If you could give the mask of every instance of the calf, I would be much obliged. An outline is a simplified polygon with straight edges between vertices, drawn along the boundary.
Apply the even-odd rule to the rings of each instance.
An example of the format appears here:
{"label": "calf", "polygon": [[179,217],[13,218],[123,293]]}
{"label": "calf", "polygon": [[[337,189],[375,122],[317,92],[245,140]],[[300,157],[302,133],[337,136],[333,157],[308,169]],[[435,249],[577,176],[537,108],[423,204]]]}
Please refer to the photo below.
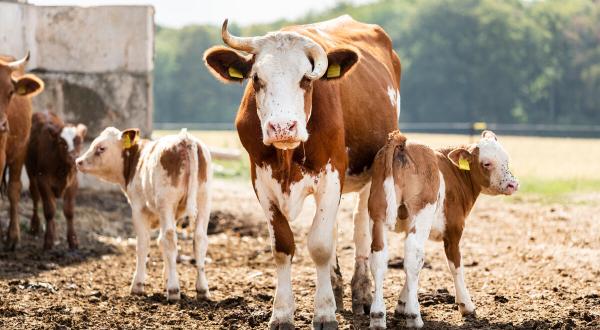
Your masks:
{"label": "calf", "polygon": [[[21,184],[21,173],[25,160],[31,125],[31,97],[43,91],[44,83],[36,75],[24,73],[24,68],[29,58],[29,53],[23,58],[16,61],[14,57],[0,55],[0,170],[2,174],[2,188],[7,188],[10,205],[10,222],[6,242],[6,249],[14,250],[20,238],[18,207],[22,185]],[[4,236],[0,227],[0,238]],[[6,181],[6,173],[8,177],[8,185]],[[0,189],[4,193],[5,189]]]}
{"label": "calf", "polygon": [[90,147],[77,161],[77,166],[82,172],[91,174],[109,182],[119,184],[128,199],[132,209],[132,217],[137,237],[137,264],[131,287],[131,294],[143,294],[146,274],[146,261],[149,251],[150,229],[160,227],[158,242],[162,251],[165,265],[163,275],[166,280],[167,300],[180,300],[180,289],[176,267],[177,247],[176,220],[187,216],[195,221],[194,246],[197,270],[196,291],[200,297],[208,297],[208,286],[204,270],[206,253],[208,244],[207,232],[210,210],[210,184],[212,179],[211,158],[207,147],[200,141],[183,130],[178,135],[166,136],[155,141],[138,140],[140,130],[132,129],[121,131],[109,126],[92,143]]}
{"label": "calf", "polygon": [[54,217],[56,210],[56,198],[63,198],[64,202],[63,209],[64,215],[67,221],[67,238],[70,249],[77,249],[78,241],[73,227],[74,205],[78,185],[75,161],[81,150],[81,146],[88,128],[82,124],[75,125],[65,124],[56,114],[49,112],[42,113],[35,113],[32,117],[32,127],[25,165],[30,182],[30,191],[33,203],[33,213],[31,221],[31,233],[37,235],[40,229],[40,220],[38,216],[38,204],[41,196],[46,223],[46,231],[43,248],[47,250],[53,247],[55,239],[55,224]]}
{"label": "calf", "polygon": [[443,241],[450,271],[454,279],[456,298],[460,312],[464,315],[474,312],[475,307],[465,286],[459,244],[466,218],[480,193],[492,195],[502,194],[511,195],[518,190],[518,182],[508,169],[508,155],[492,131],[484,131],[479,142],[471,145],[433,150],[422,144],[406,142],[406,138],[397,131],[390,133],[387,144],[380,150],[375,159],[373,181],[368,206],[370,215],[373,220],[371,252],[371,269],[375,284],[375,296],[371,311],[371,328],[385,329],[385,306],[383,298],[383,281],[387,266],[386,226],[406,233],[404,267],[406,275],[406,282],[400,294],[396,312],[405,314],[408,327],[423,327],[417,295],[418,289],[418,277],[424,261],[424,244],[427,238],[437,241]]}

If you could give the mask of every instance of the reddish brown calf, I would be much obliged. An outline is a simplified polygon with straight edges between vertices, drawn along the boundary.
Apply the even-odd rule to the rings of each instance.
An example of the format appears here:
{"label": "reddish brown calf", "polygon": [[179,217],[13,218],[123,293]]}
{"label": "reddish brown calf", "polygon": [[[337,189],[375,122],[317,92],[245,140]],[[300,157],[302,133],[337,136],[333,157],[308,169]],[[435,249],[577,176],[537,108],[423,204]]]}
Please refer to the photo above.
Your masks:
{"label": "reddish brown calf", "polygon": [[41,197],[46,221],[46,230],[43,248],[47,250],[53,247],[55,240],[55,224],[54,217],[56,210],[56,199],[62,197],[64,202],[63,212],[67,222],[67,238],[70,250],[79,247],[73,223],[75,199],[78,186],[77,175],[75,160],[78,156],[87,130],[86,126],[80,123],[76,126],[64,123],[56,114],[50,112],[34,113],[32,120],[31,136],[26,161],[26,168],[30,181],[30,190],[33,203],[33,213],[31,221],[31,231],[35,236],[40,230],[40,220],[38,216],[38,204]]}

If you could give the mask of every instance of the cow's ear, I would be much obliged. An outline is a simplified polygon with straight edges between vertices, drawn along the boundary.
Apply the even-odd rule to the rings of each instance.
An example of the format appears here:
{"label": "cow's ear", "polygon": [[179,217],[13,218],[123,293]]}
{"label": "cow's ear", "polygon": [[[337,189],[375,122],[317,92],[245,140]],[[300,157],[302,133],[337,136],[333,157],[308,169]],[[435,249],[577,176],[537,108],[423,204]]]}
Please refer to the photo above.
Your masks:
{"label": "cow's ear", "polygon": [[220,46],[216,46],[207,50],[204,54],[204,61],[210,72],[218,79],[224,82],[241,82],[249,76],[254,60],[254,56],[250,54],[246,55],[241,54],[232,49]]}
{"label": "cow's ear", "polygon": [[124,130],[123,130],[120,135],[120,140],[122,141],[123,149],[128,149],[137,144],[138,138],[139,140],[140,130],[136,128],[132,128]]}
{"label": "cow's ear", "polygon": [[464,148],[456,148],[449,153],[447,157],[453,164],[463,170],[469,170],[474,158],[473,154]]}
{"label": "cow's ear", "polygon": [[76,127],[77,134],[83,139],[84,139],[87,133],[87,126],[83,124],[79,123]]}
{"label": "cow's ear", "polygon": [[338,79],[342,77],[351,70],[358,61],[359,57],[357,51],[347,48],[337,48],[329,51],[327,55],[328,59],[328,68],[326,73],[322,78],[329,80]]}
{"label": "cow's ear", "polygon": [[497,142],[497,137],[494,132],[493,132],[489,130],[484,130],[481,135],[483,139],[489,139],[496,140]]}
{"label": "cow's ear", "polygon": [[12,79],[15,89],[17,95],[24,96],[33,96],[38,94],[42,92],[44,88],[44,84],[42,80],[36,76],[32,74],[26,74],[19,77],[13,77]]}

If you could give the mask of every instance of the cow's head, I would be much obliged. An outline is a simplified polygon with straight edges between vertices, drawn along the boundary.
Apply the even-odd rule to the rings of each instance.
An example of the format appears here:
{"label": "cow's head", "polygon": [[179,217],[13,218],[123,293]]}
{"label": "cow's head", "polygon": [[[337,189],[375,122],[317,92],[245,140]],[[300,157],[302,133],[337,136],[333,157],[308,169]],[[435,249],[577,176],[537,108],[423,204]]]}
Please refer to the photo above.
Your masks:
{"label": "cow's head", "polygon": [[66,124],[61,130],[58,135],[59,139],[59,151],[63,159],[68,159],[73,161],[79,156],[85,137],[87,133],[87,127],[83,124],[79,124],[75,125],[71,124]]}
{"label": "cow's head", "polygon": [[358,60],[358,52],[348,48],[336,48],[326,53],[322,46],[311,39],[295,32],[284,31],[272,32],[260,37],[237,37],[230,34],[227,29],[227,19],[222,26],[222,39],[230,48],[216,46],[206,51],[204,57],[206,64],[215,77],[225,82],[241,82],[246,79],[250,79],[261,125],[263,144],[272,145],[280,149],[292,149],[308,139],[307,123],[311,115],[312,103],[313,82],[318,79],[338,79],[348,72]]}
{"label": "cow's head", "polygon": [[89,148],[83,155],[76,160],[77,167],[82,173],[91,174],[111,183],[122,183],[124,180],[124,161],[123,157],[124,151],[134,145],[139,135],[139,130],[135,129],[129,129],[124,131],[120,131],[116,128],[112,127],[108,127],[96,138],[94,139]]}
{"label": "cow's head", "polygon": [[32,74],[23,74],[25,66],[29,58],[29,52],[25,57],[19,60],[13,60],[7,61],[0,57],[0,134],[8,131],[9,127],[7,113],[8,107],[15,97],[24,96],[32,96],[42,91],[44,86],[42,80]]}
{"label": "cow's head", "polygon": [[448,158],[457,166],[462,169],[470,171],[474,182],[482,187],[482,192],[491,195],[503,194],[507,195],[511,195],[517,191],[519,186],[518,180],[515,178],[509,169],[509,157],[507,153],[499,142],[495,134],[491,131],[484,131],[480,140],[477,144],[473,144],[466,148],[458,148],[453,150],[448,154]]}

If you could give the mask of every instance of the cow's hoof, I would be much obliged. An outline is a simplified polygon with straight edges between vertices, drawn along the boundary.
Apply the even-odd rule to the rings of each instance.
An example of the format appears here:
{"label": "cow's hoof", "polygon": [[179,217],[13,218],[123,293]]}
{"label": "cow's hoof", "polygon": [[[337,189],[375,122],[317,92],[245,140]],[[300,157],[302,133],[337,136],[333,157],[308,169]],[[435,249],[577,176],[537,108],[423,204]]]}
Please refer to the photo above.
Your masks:
{"label": "cow's hoof", "polygon": [[326,321],[322,322],[318,321],[313,321],[313,330],[333,330],[338,329],[338,322],[335,320],[331,321]]}
{"label": "cow's hoof", "polygon": [[210,294],[208,290],[209,289],[196,289],[197,297],[197,299],[207,300],[210,299]]}
{"label": "cow's hoof", "polygon": [[179,288],[172,288],[167,290],[167,301],[178,301],[181,299],[180,290]]}
{"label": "cow's hoof", "polygon": [[370,313],[370,323],[369,327],[370,329],[381,330],[386,329],[386,320],[385,313],[383,312],[374,312]]}
{"label": "cow's hoof", "polygon": [[275,322],[271,322],[269,326],[270,330],[294,330],[295,328],[294,324],[290,322],[285,322],[279,323]]}
{"label": "cow's hoof", "polygon": [[5,243],[4,250],[10,252],[14,252],[16,249],[17,243],[15,242],[8,241]]}
{"label": "cow's hoof", "polygon": [[424,325],[424,323],[420,315],[414,314],[406,314],[406,326],[410,328],[422,328]]}
{"label": "cow's hoof", "polygon": [[405,303],[398,301],[398,302],[395,309],[395,315],[397,316],[401,316],[405,314],[404,312],[405,308]]}
{"label": "cow's hoof", "polygon": [[360,315],[369,315],[370,313],[370,309],[371,305],[370,304],[360,303],[353,302],[352,307],[353,314],[357,316]]}
{"label": "cow's hoof", "polygon": [[333,288],[336,306],[336,312],[341,312],[344,310],[343,305],[343,287],[341,286],[336,286]]}
{"label": "cow's hoof", "polygon": [[458,304],[459,310],[462,316],[475,316],[475,307],[473,303],[471,302],[467,303],[460,303]]}
{"label": "cow's hoof", "polygon": [[130,293],[133,295],[143,295],[145,294],[144,285],[143,283],[136,283],[131,286]]}

